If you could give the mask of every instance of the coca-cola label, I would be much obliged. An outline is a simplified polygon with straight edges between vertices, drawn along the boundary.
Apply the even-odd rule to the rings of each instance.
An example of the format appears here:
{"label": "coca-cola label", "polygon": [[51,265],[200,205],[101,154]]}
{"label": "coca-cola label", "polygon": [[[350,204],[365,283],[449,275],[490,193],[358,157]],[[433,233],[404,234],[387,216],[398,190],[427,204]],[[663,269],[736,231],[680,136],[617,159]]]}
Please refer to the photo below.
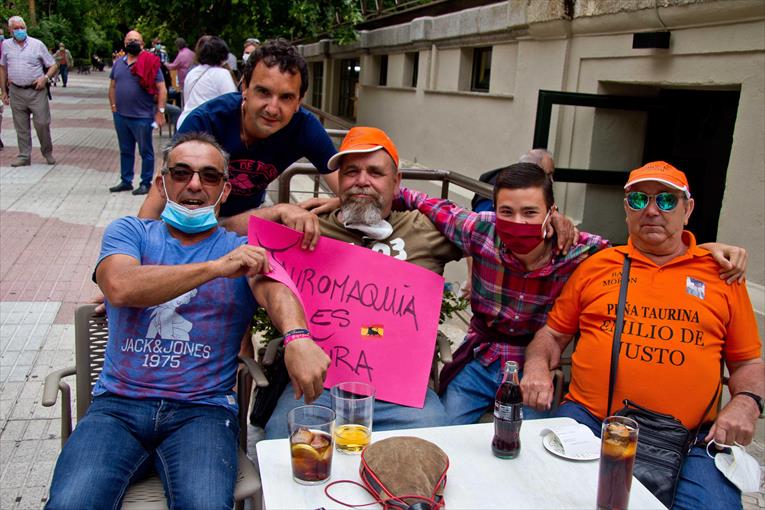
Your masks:
{"label": "coca-cola label", "polygon": [[507,421],[517,421],[523,419],[523,404],[502,404],[495,401],[494,416],[497,419]]}

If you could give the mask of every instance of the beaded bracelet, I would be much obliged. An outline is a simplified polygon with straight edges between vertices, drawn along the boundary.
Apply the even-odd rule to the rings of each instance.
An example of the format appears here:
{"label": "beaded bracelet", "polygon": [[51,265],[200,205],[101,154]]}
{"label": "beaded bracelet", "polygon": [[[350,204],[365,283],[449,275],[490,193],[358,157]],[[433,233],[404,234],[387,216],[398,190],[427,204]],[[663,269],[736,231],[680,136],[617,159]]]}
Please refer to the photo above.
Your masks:
{"label": "beaded bracelet", "polygon": [[308,338],[312,338],[308,329],[302,328],[296,328],[288,331],[284,333],[283,338],[283,343],[285,346],[291,342],[299,339]]}

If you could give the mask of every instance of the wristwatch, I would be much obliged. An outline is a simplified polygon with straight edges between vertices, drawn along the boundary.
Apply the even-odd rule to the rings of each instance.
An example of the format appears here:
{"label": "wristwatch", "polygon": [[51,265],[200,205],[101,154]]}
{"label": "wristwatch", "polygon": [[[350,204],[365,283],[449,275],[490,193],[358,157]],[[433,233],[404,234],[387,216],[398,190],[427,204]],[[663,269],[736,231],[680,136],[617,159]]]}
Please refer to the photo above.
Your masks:
{"label": "wristwatch", "polygon": [[764,406],[762,397],[754,393],[746,391],[737,392],[735,396],[742,395],[749,397],[754,400],[758,407],[761,415],[763,412]]}
{"label": "wristwatch", "polygon": [[164,114],[165,112],[165,108],[163,107],[161,107],[157,110],[159,110],[159,112]]}

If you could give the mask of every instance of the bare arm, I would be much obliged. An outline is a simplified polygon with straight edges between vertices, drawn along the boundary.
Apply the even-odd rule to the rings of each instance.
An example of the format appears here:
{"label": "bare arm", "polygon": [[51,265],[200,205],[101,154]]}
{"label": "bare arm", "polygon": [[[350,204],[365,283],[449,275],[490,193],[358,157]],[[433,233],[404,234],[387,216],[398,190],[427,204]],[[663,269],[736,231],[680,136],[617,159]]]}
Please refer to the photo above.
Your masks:
{"label": "bare arm", "polygon": [[49,79],[53,78],[56,74],[59,67],[57,63],[53,63],[49,68],[47,72],[38,78],[35,82],[35,90],[41,90],[46,87]]}
{"label": "bare arm", "polygon": [[740,362],[726,362],[730,374],[729,381],[729,388],[732,398],[721,411],[705,440],[709,441],[713,438],[719,444],[731,445],[735,443],[746,445],[751,442],[760,412],[758,407],[753,399],[747,396],[737,394],[743,391],[754,393],[762,397],[765,393],[765,363],[759,358]]}
{"label": "bare arm", "polygon": [[8,87],[7,81],[6,68],[4,65],[0,65],[0,94],[2,97],[4,104],[9,104],[9,99],[7,91],[7,85]]}
{"label": "bare arm", "polygon": [[318,217],[313,213],[293,204],[278,204],[272,207],[252,209],[236,215],[220,220],[221,226],[240,235],[247,235],[250,215],[271,221],[280,223],[305,234],[302,243],[302,249],[314,249],[320,237],[320,229]]}
{"label": "bare arm", "polygon": [[[323,383],[330,360],[326,353],[311,339],[305,338],[290,342],[285,349],[285,363],[293,385],[296,400],[304,396],[306,404],[313,401],[323,392]],[[306,328],[306,321],[303,310],[296,296],[284,285],[271,279],[260,276],[250,279],[250,284],[256,299],[266,310],[274,324],[282,333],[297,328]]]}
{"label": "bare arm", "polygon": [[156,186],[151,186],[147,195],[137,214],[138,217],[144,219],[160,219],[160,216],[165,206],[166,201]]}
{"label": "bare arm", "polygon": [[155,114],[155,121],[159,127],[164,126],[165,122],[165,115],[159,111],[159,109],[164,109],[166,104],[167,94],[167,89],[165,85],[164,81],[158,82],[156,84],[158,90],[157,103],[158,111]]}
{"label": "bare arm", "polygon": [[110,80],[108,92],[108,96],[111,107],[111,112],[117,112],[116,97],[116,86],[114,80]]}
{"label": "bare arm", "polygon": [[553,387],[551,370],[560,364],[560,355],[574,336],[558,332],[549,326],[545,326],[536,332],[533,341],[526,347],[523,379],[521,381],[521,388],[525,404],[540,410],[546,410],[550,408],[554,392]]}
{"label": "bare arm", "polygon": [[556,251],[565,255],[578,238],[578,231],[571,220],[567,217],[559,213],[556,207],[551,213],[550,224],[547,228],[547,235],[552,237],[554,231],[557,235],[557,242]]}
{"label": "bare arm", "polygon": [[244,275],[253,276],[258,273],[271,270],[265,252],[262,248],[246,245],[242,245],[218,259],[206,262],[180,265],[141,265],[139,261],[129,255],[117,254],[105,258],[98,266],[96,272],[96,280],[100,288],[111,305],[119,307],[146,307],[158,305],[183,294],[215,278],[221,277],[234,278]]}

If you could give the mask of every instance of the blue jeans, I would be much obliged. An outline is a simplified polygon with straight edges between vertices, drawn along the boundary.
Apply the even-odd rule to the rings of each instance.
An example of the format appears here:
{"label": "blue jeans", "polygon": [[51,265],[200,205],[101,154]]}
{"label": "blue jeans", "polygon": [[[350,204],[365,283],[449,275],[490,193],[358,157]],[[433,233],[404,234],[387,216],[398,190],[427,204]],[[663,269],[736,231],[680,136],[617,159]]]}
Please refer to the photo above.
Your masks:
{"label": "blue jeans", "polygon": [[153,399],[139,400],[106,394],[95,397],[85,417],[80,421],[61,452],[54,471],[47,509],[119,508],[124,493],[129,484],[146,476],[153,468],[161,478],[170,509],[229,509],[233,507],[233,493],[237,475],[238,419],[232,412],[222,407]]}
{"label": "blue jeans", "polygon": [[[385,430],[441,426],[448,425],[448,417],[436,393],[428,389],[426,395],[424,407],[421,409],[375,400],[373,415],[373,432]],[[304,405],[304,400],[295,400],[293,388],[290,382],[280,397],[270,419],[267,423],[265,429],[265,439],[287,438],[289,434],[287,418],[287,413],[292,409]],[[332,408],[330,391],[325,389],[319,397],[313,404]]]}
{"label": "blue jeans", "polygon": [[65,86],[66,88],[68,81],[68,65],[64,64],[63,64],[59,66],[59,73],[60,73],[64,88]]}
{"label": "blue jeans", "polygon": [[[502,381],[503,375],[503,368],[498,360],[485,367],[478,360],[473,359],[457,374],[447,387],[441,398],[452,425],[472,424],[478,422],[482,415],[493,407],[497,391]],[[528,406],[523,407],[524,419],[539,419],[549,417],[549,412],[538,411]]]}
{"label": "blue jeans", "polygon": [[134,175],[135,147],[137,142],[142,163],[141,168],[141,185],[150,186],[152,182],[154,170],[154,153],[152,137],[152,118],[142,118],[126,117],[114,111],[113,115],[120,151],[120,165],[121,179],[124,184],[132,185]]}
{"label": "blue jeans", "polygon": [[[716,467],[713,459],[708,456],[704,446],[695,446],[686,459],[681,471],[677,487],[673,509],[742,509],[741,493]],[[585,407],[570,401],[566,401],[557,409],[555,417],[569,417],[589,427],[598,438],[601,434],[601,420],[593,415]],[[709,427],[702,427],[697,440],[702,441],[709,431]]]}

